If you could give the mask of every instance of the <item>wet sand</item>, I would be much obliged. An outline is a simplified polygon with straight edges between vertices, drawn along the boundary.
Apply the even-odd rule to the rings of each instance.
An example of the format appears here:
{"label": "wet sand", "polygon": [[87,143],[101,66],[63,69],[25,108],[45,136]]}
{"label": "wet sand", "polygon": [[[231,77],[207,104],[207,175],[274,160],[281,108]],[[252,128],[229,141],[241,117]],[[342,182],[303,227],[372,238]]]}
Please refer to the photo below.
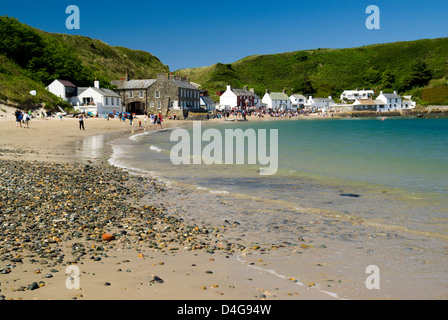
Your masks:
{"label": "wet sand", "polygon": [[[213,225],[197,223],[179,215],[175,208],[183,204],[173,204],[165,193],[163,184],[155,180],[135,176],[109,165],[102,156],[98,159],[79,159],[75,157],[76,146],[87,137],[105,134],[127,134],[138,131],[137,127],[123,126],[118,120],[88,119],[85,124],[87,131],[79,131],[77,119],[33,119],[29,128],[17,128],[14,119],[4,117],[0,122],[0,149],[2,193],[9,196],[2,198],[2,244],[0,248],[0,294],[3,299],[67,300],[72,299],[99,300],[181,300],[334,299],[330,295],[320,292],[313,283],[302,285],[296,278],[280,276],[271,270],[262,257],[267,256],[271,250],[291,252],[291,248],[278,244],[274,249],[261,247],[249,241],[227,241],[226,236],[234,240],[239,231],[236,225]],[[79,288],[67,288],[67,281],[75,285],[76,279],[69,266],[79,267]],[[115,234],[115,240],[107,242],[101,237],[105,233]],[[90,177],[87,184],[77,183],[76,176]],[[138,212],[143,212],[147,223],[152,228],[145,228]],[[165,223],[171,228],[169,234],[160,226]],[[117,190],[109,200],[109,188]],[[161,216],[152,216],[151,207]],[[152,233],[160,241],[148,238]],[[208,230],[205,234],[199,230]]]}
{"label": "wet sand", "polygon": [[[25,203],[13,202],[1,197],[1,229],[3,241],[0,247],[0,294],[4,299],[45,300],[310,300],[343,299],[446,299],[446,294],[428,287],[417,287],[407,279],[400,261],[391,259],[396,252],[414,250],[416,262],[424,268],[432,263],[419,257],[421,249],[414,246],[415,241],[409,241],[409,247],[400,235],[365,226],[362,221],[346,219],[313,208],[289,208],[276,203],[268,204],[258,199],[239,198],[232,195],[214,194],[186,186],[167,185],[161,180],[134,174],[111,166],[107,161],[110,151],[107,145],[99,150],[91,150],[88,141],[100,135],[126,138],[143,131],[117,120],[89,119],[85,123],[86,131],[79,131],[77,119],[32,120],[29,129],[17,128],[14,119],[0,118],[0,176],[3,196],[7,187],[17,199],[26,199]],[[366,289],[366,268],[370,265],[381,265],[381,290]],[[288,239],[276,238],[275,227],[289,231]],[[279,208],[285,212],[291,211],[294,219],[278,219]],[[80,277],[71,279],[69,266],[79,267]],[[79,278],[80,289],[66,288],[67,281],[75,282]],[[164,126],[178,126],[186,123],[181,121],[166,121]],[[102,240],[103,233],[116,235],[113,241]],[[76,180],[83,174],[87,180]],[[237,222],[232,213],[239,213]]]}

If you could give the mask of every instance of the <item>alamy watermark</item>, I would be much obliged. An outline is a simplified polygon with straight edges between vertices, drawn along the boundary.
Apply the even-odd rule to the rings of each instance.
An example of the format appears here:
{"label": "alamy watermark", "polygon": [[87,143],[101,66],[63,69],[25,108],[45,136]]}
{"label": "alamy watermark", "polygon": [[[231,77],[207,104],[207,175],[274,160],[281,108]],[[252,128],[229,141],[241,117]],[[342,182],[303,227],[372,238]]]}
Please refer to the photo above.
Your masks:
{"label": "alamy watermark", "polygon": [[76,29],[79,30],[80,28],[80,10],[78,6],[74,5],[69,5],[66,9],[66,14],[70,14],[69,15],[66,20],[66,28],[70,30]]}
{"label": "alamy watermark", "polygon": [[[266,167],[260,167],[259,172],[261,176],[275,175],[278,170],[278,129],[271,129],[269,132],[269,142],[267,139],[267,129],[261,129],[258,130],[248,129],[244,131],[241,129],[226,129],[224,137],[218,129],[209,128],[202,132],[201,121],[195,121],[193,124],[192,138],[186,129],[175,129],[171,134],[170,140],[173,142],[179,142],[171,149],[170,160],[175,165],[198,165],[203,164],[210,165],[215,164],[219,165],[244,164],[254,165],[259,164]],[[203,142],[209,142],[203,147]],[[267,152],[269,146],[269,155]]]}
{"label": "alamy watermark", "polygon": [[365,284],[367,289],[371,290],[374,289],[379,290],[380,288],[380,271],[378,266],[374,265],[371,265],[366,268],[366,274],[370,274],[367,278]]}
{"label": "alamy watermark", "polygon": [[66,268],[65,275],[69,275],[66,279],[65,285],[68,290],[79,290],[80,288],[80,268],[75,265],[71,265]]}
{"label": "alamy watermark", "polygon": [[376,29],[380,30],[380,10],[378,6],[374,5],[369,5],[366,9],[366,14],[370,14],[366,20],[365,24],[367,29],[371,30]]}

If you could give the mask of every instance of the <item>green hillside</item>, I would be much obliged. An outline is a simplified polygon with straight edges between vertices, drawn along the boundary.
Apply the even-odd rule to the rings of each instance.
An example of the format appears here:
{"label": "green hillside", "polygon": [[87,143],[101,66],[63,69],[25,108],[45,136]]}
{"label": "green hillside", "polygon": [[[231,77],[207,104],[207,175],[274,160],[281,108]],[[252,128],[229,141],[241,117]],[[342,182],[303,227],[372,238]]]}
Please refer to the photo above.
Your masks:
{"label": "green hillside", "polygon": [[[131,50],[126,48],[109,46],[104,42],[86,37],[44,32],[21,23],[16,19],[0,15],[0,102],[25,107],[31,107],[43,104],[49,108],[62,103],[56,97],[46,91],[45,87],[55,79],[62,79],[69,80],[79,86],[92,86],[95,78],[99,79],[102,87],[110,87],[110,81],[123,77],[128,72],[132,78],[154,78],[158,72],[169,72],[169,67],[163,64],[158,58],[147,52]],[[28,93],[32,90],[37,90],[37,96],[33,97]]]}
{"label": "green hillside", "polygon": [[[267,88],[272,91],[279,91],[286,89],[289,94],[295,93],[312,94],[318,97],[325,97],[331,95],[336,98],[345,90],[360,88],[370,88],[378,91],[383,90],[396,90],[403,94],[412,94],[423,103],[448,103],[447,87],[448,69],[448,38],[440,38],[382,44],[346,49],[319,49],[278,54],[250,56],[231,64],[217,64],[207,67],[179,70],[181,74],[189,75],[192,81],[202,84],[203,88],[213,93],[218,90],[225,90],[227,84],[237,88],[241,88],[246,85],[255,89],[261,98]],[[422,98],[430,96],[425,89],[431,89],[433,97],[435,89],[438,101]]]}

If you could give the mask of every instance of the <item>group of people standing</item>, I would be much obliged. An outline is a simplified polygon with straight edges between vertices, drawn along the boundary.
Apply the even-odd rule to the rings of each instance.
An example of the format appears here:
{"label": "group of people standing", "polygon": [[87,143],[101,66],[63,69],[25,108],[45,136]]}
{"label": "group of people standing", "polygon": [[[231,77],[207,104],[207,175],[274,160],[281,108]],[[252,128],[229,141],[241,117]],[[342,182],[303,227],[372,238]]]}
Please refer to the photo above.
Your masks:
{"label": "group of people standing", "polygon": [[31,111],[30,111],[27,113],[20,110],[18,110],[15,112],[16,122],[16,127],[20,127],[29,128],[29,122],[30,122],[32,117],[31,115]]}

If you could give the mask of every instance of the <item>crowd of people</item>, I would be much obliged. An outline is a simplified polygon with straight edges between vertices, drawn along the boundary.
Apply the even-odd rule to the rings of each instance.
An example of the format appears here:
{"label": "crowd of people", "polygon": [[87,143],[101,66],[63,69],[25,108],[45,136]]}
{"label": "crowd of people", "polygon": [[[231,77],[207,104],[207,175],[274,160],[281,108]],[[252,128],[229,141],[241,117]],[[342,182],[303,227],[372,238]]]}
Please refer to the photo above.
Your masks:
{"label": "crowd of people", "polygon": [[293,109],[289,110],[283,110],[285,109],[276,110],[263,108],[251,107],[253,108],[239,109],[235,108],[228,110],[216,110],[211,113],[211,118],[215,119],[218,118],[226,119],[231,118],[242,118],[246,120],[247,116],[252,117],[264,118],[268,117],[275,118],[290,118],[302,116],[308,116],[311,112],[307,110],[297,110]]}

